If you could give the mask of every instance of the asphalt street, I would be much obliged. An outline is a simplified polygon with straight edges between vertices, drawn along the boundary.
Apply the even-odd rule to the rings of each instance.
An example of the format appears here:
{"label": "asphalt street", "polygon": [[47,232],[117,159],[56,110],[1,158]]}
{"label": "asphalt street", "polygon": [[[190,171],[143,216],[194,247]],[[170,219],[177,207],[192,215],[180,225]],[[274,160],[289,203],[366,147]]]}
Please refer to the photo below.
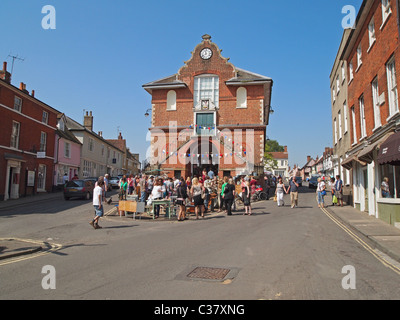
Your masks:
{"label": "asphalt street", "polygon": [[[94,230],[88,223],[93,215],[91,201],[75,200],[65,201],[61,198],[0,211],[0,238],[29,239],[53,244],[56,249],[41,255],[29,255],[10,263],[0,262],[0,299],[77,299],[198,300],[270,300],[310,300],[397,299],[400,295],[400,275],[386,266],[330,219],[317,206],[314,193],[310,193],[304,188],[300,195],[299,208],[290,209],[289,196],[285,196],[286,207],[278,207],[273,200],[253,203],[253,216],[244,216],[241,209],[229,217],[223,214],[207,215],[204,219],[179,222],[173,219],[169,221],[135,220],[126,217],[108,216],[101,220],[102,229]],[[229,271],[228,276],[221,280],[187,277],[194,270],[201,267]],[[45,290],[42,285],[44,266],[54,266],[56,288]],[[346,266],[353,267],[355,288],[343,288]]]}

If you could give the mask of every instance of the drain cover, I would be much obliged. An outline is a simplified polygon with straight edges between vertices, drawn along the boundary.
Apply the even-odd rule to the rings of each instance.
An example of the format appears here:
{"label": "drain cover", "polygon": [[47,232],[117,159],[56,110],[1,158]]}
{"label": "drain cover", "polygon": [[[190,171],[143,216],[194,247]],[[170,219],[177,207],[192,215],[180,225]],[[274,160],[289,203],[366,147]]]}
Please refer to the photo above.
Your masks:
{"label": "drain cover", "polygon": [[227,275],[230,271],[230,269],[221,268],[201,267],[196,267],[193,271],[188,274],[187,277],[192,278],[202,279],[217,280],[223,280]]}

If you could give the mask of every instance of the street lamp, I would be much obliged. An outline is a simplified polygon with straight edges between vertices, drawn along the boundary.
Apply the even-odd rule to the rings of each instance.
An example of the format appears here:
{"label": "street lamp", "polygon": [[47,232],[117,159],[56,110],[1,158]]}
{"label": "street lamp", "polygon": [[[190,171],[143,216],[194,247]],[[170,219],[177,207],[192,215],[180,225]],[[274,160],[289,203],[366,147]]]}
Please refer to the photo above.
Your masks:
{"label": "street lamp", "polygon": [[152,110],[150,107],[149,109],[147,109],[144,115],[146,116],[144,117],[148,117],[149,115],[149,111],[153,111]]}

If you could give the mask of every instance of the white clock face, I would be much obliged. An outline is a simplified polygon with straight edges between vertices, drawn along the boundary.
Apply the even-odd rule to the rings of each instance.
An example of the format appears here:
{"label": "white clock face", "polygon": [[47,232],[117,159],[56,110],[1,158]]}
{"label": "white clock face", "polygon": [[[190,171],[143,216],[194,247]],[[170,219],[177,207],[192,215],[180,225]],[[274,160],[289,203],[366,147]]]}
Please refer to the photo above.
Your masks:
{"label": "white clock face", "polygon": [[207,60],[211,58],[212,54],[212,50],[208,48],[204,48],[200,53],[200,55],[202,59]]}

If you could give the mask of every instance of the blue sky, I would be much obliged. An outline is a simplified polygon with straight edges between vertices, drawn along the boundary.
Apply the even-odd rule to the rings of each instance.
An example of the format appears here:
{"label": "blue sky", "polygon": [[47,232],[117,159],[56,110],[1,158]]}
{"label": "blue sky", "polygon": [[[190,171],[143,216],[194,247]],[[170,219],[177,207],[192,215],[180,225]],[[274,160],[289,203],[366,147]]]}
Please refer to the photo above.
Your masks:
{"label": "blue sky", "polygon": [[[87,0],[83,1],[71,0],[0,0],[0,10],[2,21],[0,59],[7,62],[11,70],[11,60],[8,55],[18,55],[25,60],[15,62],[12,83],[18,87],[20,82],[26,83],[28,91],[35,90],[35,97],[82,123],[84,110],[92,110],[94,117],[94,132],[103,131],[103,137],[114,140],[120,130],[132,152],[140,153],[142,161],[149,145],[146,136],[151,121],[143,116],[146,110],[151,107],[151,96],[142,88],[142,84],[176,73],[186,60],[190,59],[190,53],[201,40],[203,34],[210,34],[212,39],[235,66],[271,77],[274,81],[272,97],[272,106],[275,112],[270,118],[270,124],[267,128],[267,136],[288,147],[290,164],[304,165],[307,155],[321,155],[325,147],[332,146],[332,134],[329,77],[342,35],[343,6],[352,5],[358,10],[363,0],[289,0],[285,1],[253,0],[246,1],[230,0],[199,1],[185,0],[150,0],[146,1],[124,0]],[[41,12],[44,5],[53,5],[56,10],[56,30],[43,30],[41,23],[44,16]]]}

